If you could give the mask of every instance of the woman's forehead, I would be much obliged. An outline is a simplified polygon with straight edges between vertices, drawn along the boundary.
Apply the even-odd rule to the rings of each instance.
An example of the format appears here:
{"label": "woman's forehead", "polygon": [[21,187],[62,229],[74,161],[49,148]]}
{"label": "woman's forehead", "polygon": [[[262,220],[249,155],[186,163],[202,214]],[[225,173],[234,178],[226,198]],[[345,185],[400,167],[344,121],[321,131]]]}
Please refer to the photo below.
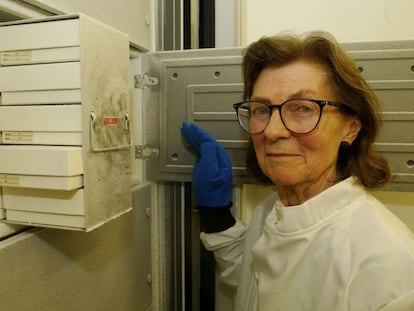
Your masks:
{"label": "woman's forehead", "polygon": [[257,96],[265,96],[269,97],[280,96],[280,99],[297,98],[304,98],[325,95],[331,95],[331,86],[328,72],[324,66],[313,62],[297,61],[281,66],[270,66],[263,69],[254,84],[252,97]]}

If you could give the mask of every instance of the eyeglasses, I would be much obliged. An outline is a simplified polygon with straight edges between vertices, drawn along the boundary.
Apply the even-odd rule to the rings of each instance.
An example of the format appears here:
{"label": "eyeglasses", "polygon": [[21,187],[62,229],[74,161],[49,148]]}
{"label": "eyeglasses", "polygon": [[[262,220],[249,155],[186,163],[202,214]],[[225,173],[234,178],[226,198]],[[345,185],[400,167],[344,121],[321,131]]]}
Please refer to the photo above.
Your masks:
{"label": "eyeglasses", "polygon": [[244,130],[251,134],[258,134],[263,132],[269,124],[271,115],[274,109],[279,110],[281,120],[286,129],[295,134],[306,134],[312,132],[317,126],[320,120],[322,114],[323,108],[327,105],[339,107],[345,105],[343,104],[329,101],[308,99],[290,99],[278,105],[272,105],[263,101],[246,101],[234,104],[233,106],[236,111],[239,123]]}

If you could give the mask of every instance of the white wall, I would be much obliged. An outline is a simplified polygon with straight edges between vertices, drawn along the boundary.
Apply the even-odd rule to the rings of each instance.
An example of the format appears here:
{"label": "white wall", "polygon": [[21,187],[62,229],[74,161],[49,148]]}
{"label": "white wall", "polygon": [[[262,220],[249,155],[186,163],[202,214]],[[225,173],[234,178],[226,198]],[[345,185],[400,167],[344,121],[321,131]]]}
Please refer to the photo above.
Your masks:
{"label": "white wall", "polygon": [[414,1],[410,0],[320,0],[241,0],[243,12],[242,31],[243,45],[256,40],[264,35],[271,35],[283,31],[303,32],[313,30],[325,30],[331,32],[340,42],[361,41],[373,41],[407,39],[414,39],[414,21],[412,14],[414,7]]}
{"label": "white wall", "polygon": [[215,38],[216,40],[215,45],[217,48],[232,47],[238,45],[238,32],[237,28],[238,8],[238,0],[222,0],[216,1],[215,8],[215,17],[216,21]]}

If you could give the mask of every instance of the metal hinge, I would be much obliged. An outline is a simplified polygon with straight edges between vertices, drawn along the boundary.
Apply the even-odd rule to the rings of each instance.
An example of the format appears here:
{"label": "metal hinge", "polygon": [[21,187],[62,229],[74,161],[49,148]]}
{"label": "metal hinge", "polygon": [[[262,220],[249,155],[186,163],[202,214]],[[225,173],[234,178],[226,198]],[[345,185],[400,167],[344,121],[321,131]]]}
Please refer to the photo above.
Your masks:
{"label": "metal hinge", "polygon": [[154,148],[151,148],[145,145],[136,145],[135,148],[135,158],[138,159],[146,159],[155,157],[159,155],[159,150]]}
{"label": "metal hinge", "polygon": [[134,76],[134,84],[135,88],[145,89],[158,84],[158,78],[149,76],[148,73],[144,73],[142,74],[138,74]]}

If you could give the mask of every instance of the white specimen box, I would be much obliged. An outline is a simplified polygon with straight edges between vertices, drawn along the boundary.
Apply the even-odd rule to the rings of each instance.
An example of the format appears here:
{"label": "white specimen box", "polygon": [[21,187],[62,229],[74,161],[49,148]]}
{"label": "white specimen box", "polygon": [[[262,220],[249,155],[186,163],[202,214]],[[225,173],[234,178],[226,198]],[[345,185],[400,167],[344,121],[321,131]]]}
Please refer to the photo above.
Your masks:
{"label": "white specimen box", "polygon": [[0,88],[2,92],[15,91],[40,90],[51,89],[79,89],[81,86],[81,73],[80,62],[70,62],[66,63],[40,64],[12,66],[7,67],[3,65],[0,74]]}
{"label": "white specimen box", "polygon": [[62,104],[81,103],[81,93],[80,89],[69,89],[67,90],[51,90],[53,91],[45,90],[36,91],[12,92],[2,92],[0,100],[0,104],[7,105],[44,105],[53,103],[54,104]]}
{"label": "white specimen box", "polygon": [[9,187],[18,187],[36,189],[63,190],[72,190],[84,187],[83,186],[83,175],[65,176],[56,176],[34,175],[5,174],[0,174],[0,186]]}
{"label": "white specimen box", "polygon": [[[3,201],[5,205],[12,206],[13,210],[60,214],[67,215],[84,215],[84,207],[83,203],[84,191],[81,189],[70,191],[61,191],[20,188],[7,187],[3,189]],[[71,204],[75,202],[77,204]]]}
{"label": "white specimen box", "polygon": [[82,127],[82,107],[80,104],[72,105],[63,105],[50,105],[10,106],[0,105],[0,131],[2,131],[2,139],[4,143],[23,144],[43,144],[66,145],[81,145]]}
{"label": "white specimen box", "polygon": [[0,172],[8,174],[46,175],[47,176],[71,176],[83,174],[83,170],[82,147],[54,146],[37,146],[15,145],[0,145]]}
{"label": "white specimen box", "polygon": [[89,231],[131,210],[131,174],[130,170],[131,142],[129,112],[130,108],[128,83],[129,49],[129,40],[128,36],[81,13],[33,20],[25,20],[0,24],[0,130],[2,134],[2,143],[0,147],[0,185],[2,189],[3,222],[69,229]]}
{"label": "white specimen box", "polygon": [[4,52],[2,52],[0,60],[0,65],[6,66],[9,65],[34,64],[39,64],[52,61],[57,62],[61,62],[80,61],[80,46],[75,47],[55,48],[32,50]]}
{"label": "white specimen box", "polygon": [[20,23],[4,23],[5,27],[0,27],[0,36],[2,44],[2,51],[23,51],[40,49],[57,48],[72,46],[81,46],[81,23],[79,22],[79,18],[71,18],[68,16],[70,18],[51,20],[43,19],[48,22],[41,22],[41,20],[36,20]]}
{"label": "white specimen box", "polygon": [[85,226],[85,221],[84,216],[85,212],[84,205],[84,190],[80,189],[71,191],[46,190],[22,188],[5,187],[3,190],[3,202],[6,209],[6,216],[9,221],[23,222],[28,223],[42,223],[52,225],[56,222],[57,217],[60,223],[70,227]]}

